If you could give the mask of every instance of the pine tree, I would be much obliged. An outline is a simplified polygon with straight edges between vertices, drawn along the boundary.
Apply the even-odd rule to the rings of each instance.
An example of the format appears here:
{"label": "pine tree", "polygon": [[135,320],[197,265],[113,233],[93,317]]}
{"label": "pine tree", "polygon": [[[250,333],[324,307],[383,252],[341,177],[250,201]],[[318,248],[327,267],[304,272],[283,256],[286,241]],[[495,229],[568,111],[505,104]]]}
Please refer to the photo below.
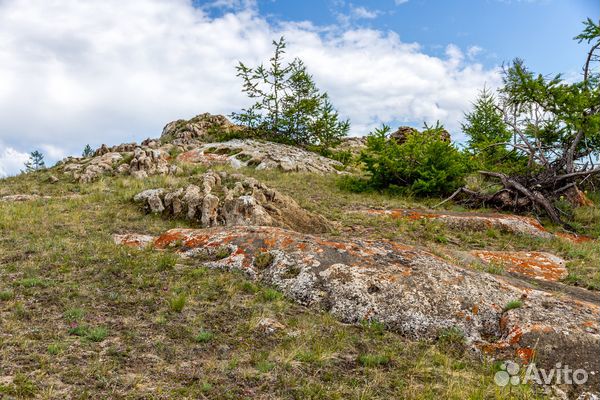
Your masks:
{"label": "pine tree", "polygon": [[465,114],[465,123],[462,124],[462,130],[468,136],[467,147],[468,151],[478,163],[481,168],[496,170],[510,164],[516,167],[516,154],[511,146],[511,141],[512,135],[505,122],[503,114],[498,105],[495,97],[490,90],[484,87],[479,96],[473,105],[473,110],[469,113]]}
{"label": "pine tree", "polygon": [[332,147],[349,131],[349,121],[341,121],[338,114],[329,101],[327,94],[317,88],[312,76],[307,72],[306,67],[300,59],[295,58],[288,64],[283,63],[286,45],[285,40],[282,36],[279,41],[272,41],[275,48],[268,67],[261,65],[253,69],[240,62],[237,68],[238,75],[243,81],[243,90],[249,97],[257,100],[253,106],[231,115],[237,122],[248,127],[258,135],[265,139],[302,146]]}
{"label": "pine tree", "polygon": [[93,150],[89,144],[86,144],[82,153],[82,156],[86,158],[93,156],[94,151]]}
{"label": "pine tree", "polygon": [[28,161],[24,163],[26,170],[24,171],[28,173],[33,172],[45,169],[45,163],[43,159],[44,157],[42,153],[36,150],[32,152],[31,151],[30,156]]}

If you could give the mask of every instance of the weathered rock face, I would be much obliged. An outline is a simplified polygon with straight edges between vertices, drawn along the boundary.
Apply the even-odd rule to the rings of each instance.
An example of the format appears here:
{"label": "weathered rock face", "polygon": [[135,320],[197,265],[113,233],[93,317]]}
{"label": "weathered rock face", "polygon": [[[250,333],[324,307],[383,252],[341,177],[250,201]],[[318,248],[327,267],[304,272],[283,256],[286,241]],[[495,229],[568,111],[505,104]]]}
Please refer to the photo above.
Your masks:
{"label": "weathered rock face", "polygon": [[348,151],[355,156],[360,155],[361,151],[366,148],[366,144],[367,138],[365,137],[348,137],[342,139],[341,143],[336,147],[336,150],[341,151]]}
{"label": "weathered rock face", "polygon": [[184,153],[178,156],[178,161],[207,164],[229,164],[235,168],[246,167],[254,167],[258,169],[277,169],[287,172],[308,172],[321,174],[332,173],[338,173],[344,166],[339,162],[293,146],[269,142],[262,142],[247,139],[243,140],[236,139],[224,142],[205,144],[196,149]]}
{"label": "weathered rock face", "polygon": [[[473,347],[501,358],[512,357],[528,362],[535,356],[538,367],[553,367],[556,361],[593,372],[587,385],[597,391],[600,359],[596,356],[600,345],[598,319],[600,314],[599,305],[516,284],[513,280],[458,267],[422,250],[383,240],[374,242],[359,240],[331,241],[317,236],[307,235],[272,227],[236,227],[198,230],[188,229],[170,230],[154,240],[153,246],[158,249],[173,248],[183,257],[210,256],[225,245],[230,251],[230,256],[206,263],[209,267],[243,270],[249,277],[275,287],[300,304],[326,310],[344,322],[354,323],[367,319],[380,321],[390,329],[415,338],[434,338],[445,328],[458,327]],[[516,300],[523,302],[519,308],[507,309],[506,305]]]}
{"label": "weathered rock face", "polygon": [[496,263],[504,266],[507,272],[515,273],[527,276],[535,279],[549,281],[559,281],[567,277],[568,273],[565,260],[555,255],[549,253],[536,251],[530,252],[521,251],[517,252],[501,251],[487,251],[477,250],[470,253],[488,263]]}
{"label": "weathered rock face", "polygon": [[[395,140],[398,144],[402,144],[406,141],[408,136],[414,134],[421,134],[418,130],[414,128],[406,126],[401,126],[394,132],[390,135],[390,139]],[[448,131],[442,130],[440,133],[440,139],[445,142],[451,142],[451,137]]]}
{"label": "weathered rock face", "polygon": [[400,218],[405,218],[410,220],[431,219],[441,222],[452,228],[476,231],[484,231],[490,228],[495,228],[501,231],[517,234],[543,238],[552,238],[556,236],[574,242],[582,242],[593,241],[593,238],[567,233],[558,233],[554,234],[546,230],[536,219],[529,217],[516,215],[468,212],[442,212],[427,210],[393,209],[389,210],[381,209],[365,209],[358,212],[374,215],[384,215],[395,219]]}
{"label": "weathered rock face", "polygon": [[331,224],[323,217],[303,209],[291,198],[261,183],[255,179],[236,174],[208,172],[202,175],[200,186],[192,185],[172,191],[167,191],[163,189],[152,189],[146,190],[134,196],[134,201],[142,204],[147,211],[192,220],[206,227],[221,225],[229,226],[243,225],[278,226],[305,232],[326,232],[331,230]]}
{"label": "weathered rock face", "polygon": [[158,149],[147,146],[142,147],[134,144],[124,144],[109,148],[103,145],[95,152],[96,155],[90,158],[78,158],[70,157],[64,160],[59,164],[59,168],[65,173],[71,175],[78,181],[84,183],[88,183],[93,181],[104,175],[126,174],[139,178],[143,178],[151,175],[164,174],[176,174],[179,170],[177,166],[169,163],[167,152],[163,149]]}
{"label": "weathered rock face", "polygon": [[233,124],[225,117],[221,115],[212,115],[208,113],[203,113],[189,120],[179,120],[168,123],[163,129],[161,136],[162,142],[169,142],[178,145],[196,144],[205,140],[206,137],[216,130],[224,131],[241,130],[241,127]]}
{"label": "weathered rock face", "polygon": [[115,153],[132,152],[138,145],[135,143],[125,143],[119,145],[108,147],[107,145],[103,144],[97,149],[93,152],[93,157],[98,157],[108,153]]}

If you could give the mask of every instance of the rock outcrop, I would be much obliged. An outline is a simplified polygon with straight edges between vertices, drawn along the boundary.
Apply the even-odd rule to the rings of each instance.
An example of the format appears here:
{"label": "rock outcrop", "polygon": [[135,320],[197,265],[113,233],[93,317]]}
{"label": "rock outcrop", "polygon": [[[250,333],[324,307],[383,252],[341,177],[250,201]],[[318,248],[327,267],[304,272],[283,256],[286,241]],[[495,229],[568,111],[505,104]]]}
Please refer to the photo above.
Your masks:
{"label": "rock outcrop", "polygon": [[[416,129],[411,127],[405,126],[400,126],[397,130],[390,134],[390,138],[400,144],[404,143],[407,139],[409,135],[418,134],[422,134]],[[450,143],[451,139],[450,133],[444,129],[440,133],[440,140]]]}
{"label": "rock outcrop", "polygon": [[237,227],[202,229],[173,229],[156,238],[152,245],[157,249],[175,249],[182,257],[209,257],[224,246],[230,251],[227,257],[203,263],[209,267],[243,271],[251,278],[275,287],[300,304],[326,310],[344,322],[355,323],[364,320],[376,320],[393,330],[414,338],[435,338],[447,328],[458,328],[472,347],[502,359],[513,357],[529,363],[534,356],[538,366],[552,368],[557,361],[592,372],[588,386],[596,388],[600,374],[597,353],[600,343],[598,320],[600,313],[598,304],[556,295],[497,276],[461,268],[422,250],[389,241],[340,240],[332,241],[318,236],[306,235],[274,227]]}
{"label": "rock outcrop", "polygon": [[492,228],[505,232],[547,239],[558,237],[573,242],[579,243],[593,241],[594,238],[586,236],[562,232],[552,233],[548,231],[534,218],[519,215],[488,213],[439,211],[427,210],[397,209],[364,209],[357,212],[373,215],[379,215],[388,216],[394,219],[403,218],[411,220],[432,219],[440,222],[454,229],[463,229],[475,231],[483,231]]}
{"label": "rock outcrop", "polygon": [[550,253],[533,251],[529,252],[523,251],[512,252],[508,251],[495,251],[475,250],[470,253],[479,258],[485,262],[498,264],[504,267],[507,272],[514,273],[540,280],[551,281],[559,281],[567,277],[568,273],[565,260],[557,256]]}
{"label": "rock outcrop", "polygon": [[301,208],[293,199],[267,186],[253,178],[238,174],[207,172],[200,179],[199,185],[191,184],[184,188],[168,191],[162,188],[146,190],[134,196],[134,201],[141,203],[148,212],[161,213],[178,218],[184,218],[196,222],[205,227],[221,226],[248,225],[277,226],[304,232],[310,232],[317,233],[331,231],[331,225],[325,218]]}
{"label": "rock outcrop", "polygon": [[235,125],[222,115],[212,115],[208,113],[203,113],[189,120],[178,120],[168,123],[163,129],[161,136],[161,141],[183,146],[191,144],[197,144],[202,142],[206,142],[208,137],[218,132],[224,132],[239,131],[243,129],[241,126]]}
{"label": "rock outcrop", "polygon": [[140,146],[133,144],[126,144],[110,147],[103,145],[98,149],[91,158],[82,158],[68,157],[57,166],[62,172],[73,176],[78,182],[89,183],[104,175],[111,175],[122,174],[131,175],[137,178],[144,178],[150,175],[178,174],[179,168],[175,165],[170,163],[168,154],[165,149],[159,149],[154,142],[146,142],[150,145]]}
{"label": "rock outcrop", "polygon": [[337,173],[343,168],[343,164],[339,162],[302,149],[297,147],[271,142],[264,142],[247,139],[236,139],[225,142],[208,143],[179,155],[177,159],[183,162],[199,163],[207,165],[218,164],[229,164],[235,168],[246,167],[253,167],[257,169],[277,169],[287,172],[307,172],[320,174]]}

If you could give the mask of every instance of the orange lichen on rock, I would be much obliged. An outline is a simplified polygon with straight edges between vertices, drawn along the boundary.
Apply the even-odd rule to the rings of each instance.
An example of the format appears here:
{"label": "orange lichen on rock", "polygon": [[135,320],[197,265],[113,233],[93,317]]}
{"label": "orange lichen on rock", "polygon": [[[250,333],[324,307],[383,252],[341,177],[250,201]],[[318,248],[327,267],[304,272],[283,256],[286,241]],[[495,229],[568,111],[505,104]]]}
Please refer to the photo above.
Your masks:
{"label": "orange lichen on rock", "polygon": [[143,248],[152,243],[156,239],[152,236],[139,234],[135,234],[123,234],[121,235],[117,234],[113,235],[113,239],[116,244],[124,245],[130,247],[139,248]]}
{"label": "orange lichen on rock", "polygon": [[519,357],[524,364],[529,364],[533,359],[535,355],[535,350],[531,348],[527,347],[521,347],[523,348],[518,348],[516,351],[516,356]]}
{"label": "orange lichen on rock", "polygon": [[567,276],[568,272],[565,266],[565,261],[558,257],[549,253],[541,252],[514,252],[492,251],[479,251],[471,251],[470,253],[486,262],[492,262],[500,264],[504,266],[508,272],[521,274],[536,279],[551,281],[559,281]]}

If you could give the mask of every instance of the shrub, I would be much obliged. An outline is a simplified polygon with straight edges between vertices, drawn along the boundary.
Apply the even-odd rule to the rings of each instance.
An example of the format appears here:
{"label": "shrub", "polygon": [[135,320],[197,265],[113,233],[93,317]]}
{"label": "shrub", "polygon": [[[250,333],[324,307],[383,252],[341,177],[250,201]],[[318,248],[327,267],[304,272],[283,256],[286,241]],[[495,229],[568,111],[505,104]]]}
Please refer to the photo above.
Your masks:
{"label": "shrub", "polygon": [[212,332],[204,330],[201,330],[194,338],[195,341],[199,343],[206,343],[210,341],[214,338],[214,334]]}
{"label": "shrub", "polygon": [[405,191],[418,195],[446,195],[463,185],[465,176],[470,170],[468,158],[449,142],[443,140],[441,134],[443,128],[439,123],[434,127],[425,126],[425,131],[408,134],[404,142],[399,143],[394,139],[389,137],[390,129],[388,125],[376,130],[367,137],[367,147],[362,153],[360,157],[370,175],[369,185],[379,189],[398,187]]}
{"label": "shrub", "polygon": [[232,118],[249,129],[250,134],[269,140],[300,146],[316,146],[322,149],[328,149],[337,145],[348,132],[350,127],[349,121],[341,119],[329,100],[328,95],[317,88],[312,76],[308,73],[304,64],[300,59],[296,58],[286,65],[283,61],[286,44],[283,37],[278,41],[273,42],[275,50],[268,67],[261,65],[254,68],[248,67],[240,62],[237,68],[239,77],[243,80],[243,91],[251,98],[257,100],[255,104],[239,113],[232,114]]}
{"label": "shrub", "polygon": [[169,299],[169,306],[171,310],[176,312],[181,313],[185,306],[187,301],[187,296],[185,293],[181,293]]}
{"label": "shrub", "polygon": [[513,301],[509,301],[505,306],[503,310],[504,312],[522,307],[523,303],[519,300],[511,300]]}

